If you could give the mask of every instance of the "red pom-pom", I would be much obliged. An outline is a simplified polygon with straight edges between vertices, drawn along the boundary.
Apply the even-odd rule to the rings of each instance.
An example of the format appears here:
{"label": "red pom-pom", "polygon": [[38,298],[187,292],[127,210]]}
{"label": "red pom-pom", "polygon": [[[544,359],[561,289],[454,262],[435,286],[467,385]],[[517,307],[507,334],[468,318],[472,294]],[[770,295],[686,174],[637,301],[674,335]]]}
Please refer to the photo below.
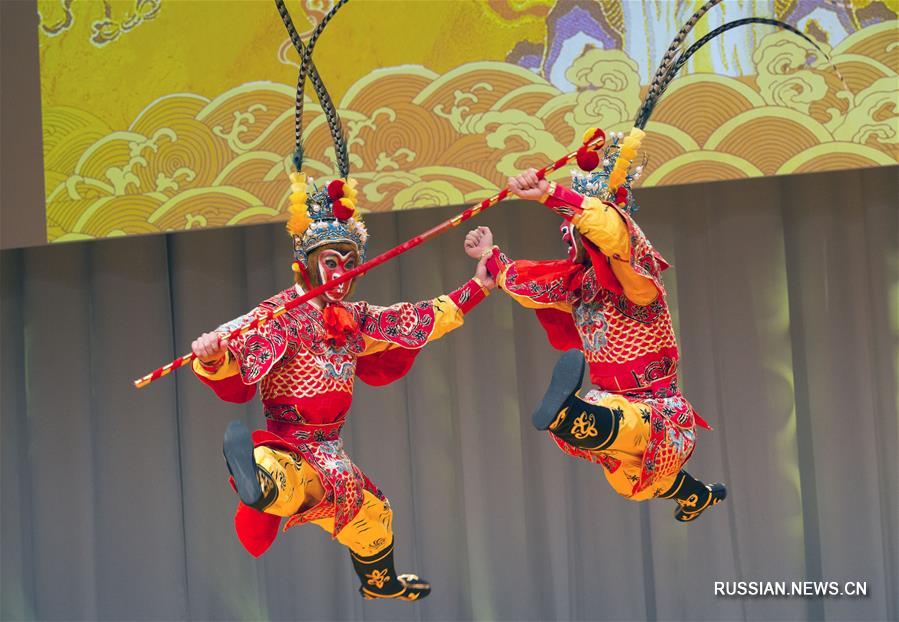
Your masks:
{"label": "red pom-pom", "polygon": [[594,151],[589,151],[583,147],[577,151],[576,158],[577,163],[580,168],[585,171],[588,172],[592,171],[597,168],[600,162],[600,158],[598,153]]}
{"label": "red pom-pom", "polygon": [[345,345],[347,339],[355,333],[358,328],[358,326],[353,315],[343,307],[338,305],[327,305],[323,312],[323,318],[326,331],[326,337],[330,342],[339,347]]}
{"label": "red pom-pom", "polygon": [[344,196],[344,186],[345,182],[340,179],[335,179],[329,183],[327,189],[329,197],[332,201],[336,201]]}
{"label": "red pom-pom", "polygon": [[619,187],[616,192],[615,199],[615,204],[621,206],[627,204],[628,200],[627,193],[627,189],[623,187]]}
{"label": "red pom-pom", "polygon": [[335,217],[341,220],[347,220],[353,217],[355,212],[354,208],[346,204],[350,202],[345,199],[338,199],[333,202],[332,210]]}

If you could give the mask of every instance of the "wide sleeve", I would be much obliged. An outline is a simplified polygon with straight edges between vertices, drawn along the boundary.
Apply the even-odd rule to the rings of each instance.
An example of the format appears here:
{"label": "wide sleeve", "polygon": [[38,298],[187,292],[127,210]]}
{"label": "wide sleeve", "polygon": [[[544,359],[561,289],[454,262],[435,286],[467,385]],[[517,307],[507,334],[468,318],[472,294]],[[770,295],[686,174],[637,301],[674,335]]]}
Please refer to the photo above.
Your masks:
{"label": "wide sleeve", "polygon": [[570,293],[577,285],[572,282],[578,275],[577,266],[567,261],[546,261],[510,260],[498,247],[494,247],[486,263],[486,268],[501,289],[522,306],[532,309],[553,309],[566,313],[571,312]]}
{"label": "wide sleeve", "polygon": [[251,312],[218,327],[215,332],[226,334],[258,317],[266,321],[255,328],[228,341],[226,355],[222,360],[206,365],[195,359],[193,366],[193,370],[200,380],[214,391],[218,397],[226,401],[242,403],[250,400],[256,392],[256,385],[272,368],[284,354],[287,348],[287,331],[283,317],[268,319],[281,302],[277,297],[262,303]]}
{"label": "wide sleeve", "polygon": [[364,349],[357,360],[356,375],[367,384],[375,386],[385,385],[402,377],[407,373],[424,345],[439,338],[463,324],[465,314],[482,301],[490,291],[475,279],[471,279],[462,286],[449,294],[416,303],[400,303],[387,307],[381,307],[362,302],[350,304],[358,320],[364,342]]}
{"label": "wide sleeve", "polygon": [[552,346],[562,351],[581,347],[581,341],[572,317],[572,298],[580,288],[584,272],[583,267],[566,260],[558,261],[511,261],[498,248],[494,246],[485,266],[497,283],[514,300],[526,308],[533,309]]}
{"label": "wide sleeve", "polygon": [[235,403],[243,403],[252,399],[256,392],[256,384],[245,384],[240,377],[239,365],[228,351],[221,359],[210,363],[204,363],[197,359],[193,360],[193,370],[199,379],[211,389],[222,400]]}
{"label": "wide sleeve", "polygon": [[415,303],[404,302],[387,307],[371,305],[365,302],[353,303],[364,340],[364,349],[360,356],[364,357],[386,350],[398,348],[419,349],[429,342],[440,338],[463,324],[464,315],[486,298],[490,291],[474,277],[452,292],[432,299]]}

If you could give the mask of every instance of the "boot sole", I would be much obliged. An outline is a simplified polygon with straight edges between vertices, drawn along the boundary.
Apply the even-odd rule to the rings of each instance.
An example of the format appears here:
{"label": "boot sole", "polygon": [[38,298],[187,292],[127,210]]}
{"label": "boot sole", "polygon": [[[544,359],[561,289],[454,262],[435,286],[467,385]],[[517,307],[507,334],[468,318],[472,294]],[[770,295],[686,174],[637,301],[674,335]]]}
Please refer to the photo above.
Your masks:
{"label": "boot sole", "polygon": [[563,354],[555,366],[550,384],[541,403],[532,415],[533,426],[539,430],[548,430],[571,395],[581,387],[586,364],[584,356],[580,350],[572,349]]}
{"label": "boot sole", "polygon": [[253,444],[250,432],[244,423],[238,420],[230,423],[226,430],[224,438],[223,451],[228,468],[235,481],[235,486],[241,500],[245,505],[252,506],[260,501],[262,494],[262,490],[257,478]]}

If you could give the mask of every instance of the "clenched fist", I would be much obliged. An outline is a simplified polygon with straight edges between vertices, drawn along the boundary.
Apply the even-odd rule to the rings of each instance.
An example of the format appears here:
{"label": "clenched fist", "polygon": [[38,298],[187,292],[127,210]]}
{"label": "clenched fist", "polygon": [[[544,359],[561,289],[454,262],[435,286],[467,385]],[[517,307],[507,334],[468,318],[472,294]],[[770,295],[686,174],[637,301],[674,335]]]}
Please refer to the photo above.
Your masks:
{"label": "clenched fist", "polygon": [[203,334],[192,342],[192,351],[201,362],[208,363],[216,361],[222,358],[226,352],[227,342],[220,333],[213,332]]}
{"label": "clenched fist", "polygon": [[508,181],[508,185],[512,193],[521,198],[529,200],[538,200],[549,192],[550,184],[547,180],[538,178],[535,169],[531,168],[517,176],[510,177]]}
{"label": "clenched fist", "polygon": [[493,236],[491,230],[487,227],[482,226],[470,231],[466,236],[464,244],[464,248],[467,255],[475,259],[480,259],[485,252],[493,247]]}

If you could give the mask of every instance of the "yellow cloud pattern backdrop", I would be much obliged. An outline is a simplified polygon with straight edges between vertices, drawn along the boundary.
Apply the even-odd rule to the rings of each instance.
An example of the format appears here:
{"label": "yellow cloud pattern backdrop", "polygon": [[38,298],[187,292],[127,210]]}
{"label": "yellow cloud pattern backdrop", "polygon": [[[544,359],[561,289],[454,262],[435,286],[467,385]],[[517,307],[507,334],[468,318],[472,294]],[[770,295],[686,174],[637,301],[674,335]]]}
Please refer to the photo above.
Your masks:
{"label": "yellow cloud pattern backdrop", "polygon": [[[289,181],[297,59],[272,1],[132,0],[39,0],[45,178],[50,242],[285,220]],[[540,166],[574,148],[585,128],[598,125],[607,131],[628,131],[653,71],[672,36],[700,3],[605,0],[353,1],[338,13],[316,47],[314,59],[347,127],[353,173],[360,181],[360,205],[372,212],[472,202],[496,191],[507,176],[527,166]],[[765,27],[744,28],[721,37],[693,59],[653,112],[643,150],[649,155],[640,187],[894,164],[899,160],[899,1],[727,0],[697,30],[696,38],[726,20],[749,15],[774,16],[794,24],[828,49],[847,84],[800,38]],[[324,180],[334,174],[333,146],[317,101],[307,99],[304,116],[307,174]],[[287,0],[304,40],[332,0]]]}

